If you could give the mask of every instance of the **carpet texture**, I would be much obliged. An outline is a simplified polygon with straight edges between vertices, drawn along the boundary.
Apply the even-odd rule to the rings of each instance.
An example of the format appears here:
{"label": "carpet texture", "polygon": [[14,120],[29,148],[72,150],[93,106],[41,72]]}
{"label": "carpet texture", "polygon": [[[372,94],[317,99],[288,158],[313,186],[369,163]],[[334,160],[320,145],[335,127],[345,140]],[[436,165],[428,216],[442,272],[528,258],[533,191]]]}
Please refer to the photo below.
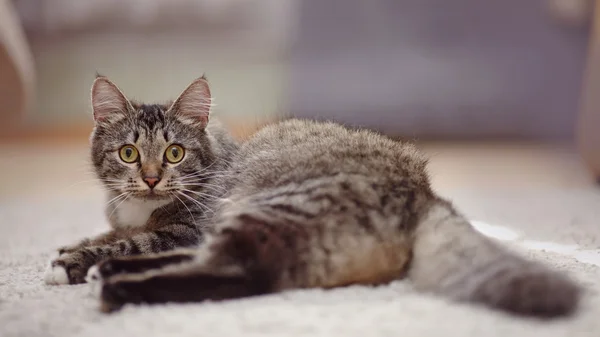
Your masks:
{"label": "carpet texture", "polygon": [[[508,227],[507,231],[497,230],[497,236],[524,254],[569,272],[587,288],[579,314],[570,319],[548,322],[514,318],[501,313],[473,306],[450,303],[438,298],[416,293],[407,282],[397,282],[377,288],[358,286],[326,291],[322,290],[295,291],[256,298],[217,303],[127,307],[121,312],[110,315],[101,314],[88,285],[66,286],[48,286],[43,283],[43,274],[48,260],[57,247],[99,232],[106,228],[101,207],[104,199],[98,194],[79,196],[39,196],[35,199],[0,199],[0,336],[103,336],[306,336],[535,336],[597,336],[600,329],[600,267],[595,263],[600,245],[600,193],[590,188],[561,192],[539,189],[532,191],[497,190],[487,194],[475,191],[455,190],[450,194],[458,207],[471,218],[489,225]],[[544,252],[545,246],[535,245],[538,240],[561,244]],[[588,263],[572,255],[574,251],[584,252]]]}

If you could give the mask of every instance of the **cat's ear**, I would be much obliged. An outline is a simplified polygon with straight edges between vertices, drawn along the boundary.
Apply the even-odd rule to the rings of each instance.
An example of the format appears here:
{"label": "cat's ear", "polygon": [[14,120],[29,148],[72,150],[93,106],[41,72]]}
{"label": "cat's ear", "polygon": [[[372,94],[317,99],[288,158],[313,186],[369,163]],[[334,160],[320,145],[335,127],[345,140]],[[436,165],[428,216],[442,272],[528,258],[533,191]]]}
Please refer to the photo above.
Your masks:
{"label": "cat's ear", "polygon": [[117,86],[105,77],[98,74],[91,88],[91,97],[94,121],[97,123],[109,123],[118,121],[126,117],[131,108],[131,104]]}
{"label": "cat's ear", "polygon": [[182,122],[190,124],[196,125],[200,128],[205,128],[208,123],[211,104],[211,95],[208,82],[204,76],[202,76],[191,83],[180,95],[171,106],[168,111],[176,115]]}

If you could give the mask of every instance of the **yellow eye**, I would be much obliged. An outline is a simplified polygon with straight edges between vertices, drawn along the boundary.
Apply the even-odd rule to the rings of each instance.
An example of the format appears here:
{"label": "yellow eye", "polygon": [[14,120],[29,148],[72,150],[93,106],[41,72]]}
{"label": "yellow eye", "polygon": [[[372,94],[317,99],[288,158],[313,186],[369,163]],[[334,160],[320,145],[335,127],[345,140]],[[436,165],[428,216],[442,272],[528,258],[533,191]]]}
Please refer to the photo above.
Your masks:
{"label": "yellow eye", "polygon": [[139,154],[137,149],[132,145],[124,145],[119,151],[119,155],[121,159],[122,160],[127,163],[131,163],[135,162],[138,158]]}
{"label": "yellow eye", "polygon": [[172,163],[176,163],[180,162],[183,158],[185,153],[183,147],[182,147],[178,145],[172,145],[167,148],[167,149],[165,153],[165,156],[168,162]]}

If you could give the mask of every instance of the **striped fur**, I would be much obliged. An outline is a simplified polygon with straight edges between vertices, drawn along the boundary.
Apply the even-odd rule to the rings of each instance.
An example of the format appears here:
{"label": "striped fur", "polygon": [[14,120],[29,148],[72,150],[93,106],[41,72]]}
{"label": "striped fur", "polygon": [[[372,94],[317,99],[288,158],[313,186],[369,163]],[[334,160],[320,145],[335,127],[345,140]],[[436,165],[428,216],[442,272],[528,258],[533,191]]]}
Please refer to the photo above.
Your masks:
{"label": "striped fur", "polygon": [[[209,107],[204,104],[211,99],[205,77],[193,82],[174,103],[168,105],[152,104],[141,104],[129,101],[114,84],[104,77],[97,77],[92,90],[92,102],[96,124],[91,139],[91,154],[94,167],[98,177],[106,187],[109,200],[106,207],[106,214],[112,229],[106,233],[59,249],[59,257],[52,261],[46,275],[46,282],[52,284],[83,283],[89,267],[107,258],[164,252],[177,248],[193,246],[202,241],[206,215],[210,211],[207,205],[225,191],[212,182],[226,170],[237,145],[216,121],[208,122]],[[185,150],[184,158],[175,165],[166,161],[165,150],[172,144],[181,145]],[[120,159],[119,154],[121,147],[128,144],[134,145],[139,152],[139,159],[133,163],[127,163]],[[149,172],[160,177],[160,182],[152,189],[143,182],[142,177]],[[189,107],[198,107],[195,111]]]}
{"label": "striped fur", "polygon": [[212,205],[215,212],[211,221],[215,230],[198,249],[168,253],[180,256],[172,260],[161,254],[156,255],[107,260],[99,265],[99,278],[103,280],[101,296],[103,311],[113,311],[128,303],[196,302],[208,299],[221,300],[283,291],[287,289],[320,287],[330,288],[356,284],[380,284],[407,277],[414,283],[416,289],[437,294],[458,301],[478,303],[514,314],[552,317],[570,314],[577,308],[580,288],[568,278],[536,262],[526,260],[478,234],[451,205],[432,191],[426,171],[426,161],[413,146],[364,130],[350,130],[334,123],[288,120],[263,128],[241,147],[234,157],[230,173],[215,183],[226,187],[228,202]]}

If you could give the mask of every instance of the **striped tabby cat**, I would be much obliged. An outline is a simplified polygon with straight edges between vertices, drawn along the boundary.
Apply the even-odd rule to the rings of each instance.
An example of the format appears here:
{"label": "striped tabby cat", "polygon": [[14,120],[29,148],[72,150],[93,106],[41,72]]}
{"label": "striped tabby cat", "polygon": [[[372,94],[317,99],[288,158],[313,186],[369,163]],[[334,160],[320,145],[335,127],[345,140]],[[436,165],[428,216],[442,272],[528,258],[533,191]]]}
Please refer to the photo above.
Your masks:
{"label": "striped tabby cat", "polygon": [[318,287],[331,288],[355,284],[380,284],[407,277],[418,290],[440,295],[455,301],[476,303],[524,316],[554,317],[571,314],[577,307],[581,290],[571,279],[537,262],[527,260],[476,232],[465,218],[452,205],[435,194],[431,187],[426,170],[426,161],[413,146],[364,130],[351,130],[337,124],[291,119],[264,127],[243,144],[233,158],[229,172],[211,183],[227,189],[223,199],[208,201],[212,210],[205,242],[197,247],[144,256],[109,259],[90,269],[89,278],[100,282],[102,309],[113,312],[128,303],[196,302],[206,300],[223,300],[279,292],[289,289]]}
{"label": "striped tabby cat", "polygon": [[106,214],[112,230],[97,237],[85,239],[73,245],[58,249],[59,256],[51,262],[45,276],[46,284],[72,284],[85,282],[85,277],[89,267],[106,258],[163,252],[176,248],[193,246],[202,241],[203,235],[201,220],[209,210],[206,205],[214,198],[223,192],[221,187],[211,182],[225,170],[237,146],[227,133],[214,122],[208,123],[211,98],[207,81],[201,78],[192,83],[172,104],[165,105],[151,104],[139,104],[128,100],[118,88],[105,77],[98,76],[92,87],[92,102],[95,126],[91,139],[92,162],[98,177],[107,189],[109,198],[106,209]]}

